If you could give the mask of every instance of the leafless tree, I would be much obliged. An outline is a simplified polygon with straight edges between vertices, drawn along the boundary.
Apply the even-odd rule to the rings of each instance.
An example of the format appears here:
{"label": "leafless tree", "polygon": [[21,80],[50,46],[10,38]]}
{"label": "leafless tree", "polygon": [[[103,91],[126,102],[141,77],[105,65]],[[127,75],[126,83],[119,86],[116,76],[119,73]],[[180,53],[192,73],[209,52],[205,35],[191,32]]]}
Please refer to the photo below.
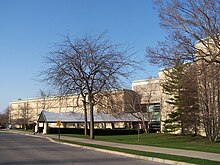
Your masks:
{"label": "leafless tree", "polygon": [[27,129],[30,121],[31,122],[32,122],[33,116],[32,112],[32,108],[30,107],[29,106],[28,102],[23,102],[25,103],[20,103],[18,106],[18,116],[19,116],[14,123],[20,125],[22,129]]}
{"label": "leafless tree", "polygon": [[[131,54],[129,54],[129,49],[122,50],[118,45],[113,44],[108,40],[106,38],[104,34],[100,34],[102,35],[94,36],[86,35],[80,38],[71,39],[69,36],[64,37],[64,41],[60,44],[56,44],[56,50],[50,53],[50,54],[47,58],[46,56],[48,68],[42,72],[44,76],[43,80],[49,83],[58,88],[62,93],[75,94],[82,95],[84,103],[89,105],[90,119],[90,139],[94,139],[94,118],[93,114],[95,102],[95,95],[104,91],[120,87],[120,77],[128,77],[130,74],[130,70],[134,63],[131,59]],[[84,108],[85,117],[88,110]]]}
{"label": "leafless tree", "polygon": [[201,116],[202,122],[205,132],[208,137],[210,141],[216,141],[220,134],[220,76],[219,78],[220,72],[220,65],[218,64],[213,64],[205,67],[205,72],[202,72],[198,77],[198,82],[199,94],[198,92],[199,98],[199,103],[201,111]]}
{"label": "leafless tree", "polygon": [[198,134],[199,128],[201,123],[200,121],[199,98],[198,91],[199,91],[197,79],[198,75],[197,70],[197,66],[192,64],[185,68],[184,67],[185,70],[181,80],[182,82],[182,88],[180,91],[180,96],[181,100],[179,106],[181,113],[181,117],[182,123],[183,133],[192,133],[196,135]]}
{"label": "leafless tree", "polygon": [[[153,80],[155,79],[149,79],[149,82],[146,84],[135,87],[135,93],[130,93],[130,95],[126,100],[126,104],[131,114],[137,118],[141,123],[144,131],[149,133],[150,132],[150,128],[152,121],[159,117],[159,113],[155,113],[153,108],[152,107],[154,104],[160,102],[160,98],[158,98],[159,95],[155,93],[159,91],[159,83],[157,83]],[[147,121],[147,126],[146,124]]]}
{"label": "leafless tree", "polygon": [[49,110],[54,108],[55,105],[58,109],[59,107],[59,112],[61,112],[61,108],[65,106],[67,106],[66,98],[67,100],[68,98],[68,96],[64,96],[60,95],[52,94],[50,91],[46,92],[42,90],[40,90],[40,97],[39,102],[41,105],[40,104],[41,110],[46,110],[50,111]]}
{"label": "leafless tree", "polygon": [[[147,47],[147,56],[150,62],[165,67],[170,67],[187,62],[193,62],[197,67],[198,88],[199,106],[203,123],[207,137],[212,141],[215,141],[220,132],[219,128],[220,114],[219,116],[218,97],[217,92],[219,89],[218,81],[220,76],[218,66],[220,62],[220,0],[169,0],[165,1],[161,0],[155,0],[155,7],[159,14],[161,27],[165,29],[168,34],[164,41],[158,42],[157,48]],[[209,76],[215,73],[215,76]]]}
{"label": "leafless tree", "polygon": [[104,91],[100,93],[97,93],[95,96],[96,107],[96,111],[101,113],[112,114],[114,116],[120,116],[123,112],[124,114],[124,96],[124,91],[119,89],[118,90]]}
{"label": "leafless tree", "polygon": [[[68,99],[68,97],[67,95],[65,96],[55,96],[55,94],[51,94],[51,92],[50,91],[46,92],[42,90],[40,90],[41,101],[42,105],[42,109],[44,110],[48,110],[52,108],[53,108],[54,104],[58,104],[57,103],[58,100],[59,104],[63,104],[64,100],[67,99]],[[74,112],[74,108],[79,107],[79,103],[81,100],[83,104],[84,114],[85,121],[84,124],[85,124],[84,129],[84,135],[87,135],[88,130],[87,115],[87,104],[88,104],[86,100],[87,98],[86,94],[82,93],[80,94],[82,95],[78,95],[76,103],[78,104],[74,105],[73,103],[73,110]],[[66,91],[61,90],[61,95],[62,95],[63,91],[65,94],[68,90],[68,92],[67,94],[70,92],[69,89]],[[68,104],[67,102],[65,103]],[[67,106],[69,105],[65,105]],[[61,108],[61,105],[60,106]]]}
{"label": "leafless tree", "polygon": [[9,108],[8,106],[2,114],[0,114],[0,126],[5,127],[9,124]]}
{"label": "leafless tree", "polygon": [[42,110],[48,110],[52,105],[52,101],[51,101],[48,99],[52,96],[51,92],[46,92],[40,89],[39,92],[40,92],[40,96],[42,101],[41,102],[41,106]]}
{"label": "leafless tree", "polygon": [[203,60],[209,63],[220,63],[220,36],[219,38],[220,30],[220,0],[167,0],[166,2],[162,0],[155,0],[155,7],[159,13],[161,27],[165,29],[168,34],[164,41],[158,42],[158,46],[155,48],[148,47],[147,50],[148,57],[150,57],[150,61],[153,63],[159,64],[163,66],[170,66],[175,65],[177,61],[185,62],[188,61],[198,61]]}

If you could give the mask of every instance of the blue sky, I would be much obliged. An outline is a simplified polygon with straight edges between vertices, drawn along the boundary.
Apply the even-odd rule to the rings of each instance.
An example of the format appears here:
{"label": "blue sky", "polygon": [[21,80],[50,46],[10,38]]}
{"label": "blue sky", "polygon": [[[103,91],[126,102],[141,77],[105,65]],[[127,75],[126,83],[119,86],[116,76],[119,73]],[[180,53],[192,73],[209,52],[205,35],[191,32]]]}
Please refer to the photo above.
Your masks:
{"label": "blue sky", "polygon": [[[4,110],[8,105],[10,101],[22,98],[30,98],[39,96],[39,89],[46,88],[40,82],[36,81],[36,77],[44,65],[43,61],[43,57],[52,50],[51,46],[55,43],[61,42],[61,35],[67,34],[80,36],[87,33],[94,34],[98,34],[107,31],[107,36],[115,43],[123,43],[132,45],[133,49],[136,54],[137,58],[144,59],[145,51],[146,46],[155,46],[158,40],[164,39],[164,32],[159,25],[159,19],[156,12],[153,8],[151,0],[18,0],[2,0],[0,3],[0,71],[1,78],[0,85],[0,111]],[[158,69],[146,63],[146,73],[136,74],[131,80],[147,78],[150,75],[156,77]]]}

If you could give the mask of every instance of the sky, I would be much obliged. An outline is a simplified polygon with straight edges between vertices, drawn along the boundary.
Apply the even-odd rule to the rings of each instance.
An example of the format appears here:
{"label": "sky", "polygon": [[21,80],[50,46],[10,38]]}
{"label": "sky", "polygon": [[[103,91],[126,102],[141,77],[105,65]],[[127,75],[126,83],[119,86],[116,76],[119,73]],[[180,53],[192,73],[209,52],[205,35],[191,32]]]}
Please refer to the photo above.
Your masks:
{"label": "sky", "polygon": [[10,102],[19,99],[31,98],[40,96],[39,89],[47,90],[48,86],[41,83],[38,79],[39,73],[45,65],[44,58],[51,51],[54,44],[62,41],[62,35],[68,34],[79,37],[85,34],[99,34],[107,31],[107,35],[113,43],[122,44],[128,44],[132,46],[132,51],[136,52],[135,57],[143,60],[146,64],[144,72],[133,75],[130,81],[148,78],[149,76],[156,77],[159,68],[148,64],[146,59],[144,59],[146,46],[156,46],[157,41],[164,39],[164,31],[160,28],[158,14],[153,8],[152,0],[18,0],[0,0],[0,73],[1,77],[0,82],[0,112],[6,109]]}

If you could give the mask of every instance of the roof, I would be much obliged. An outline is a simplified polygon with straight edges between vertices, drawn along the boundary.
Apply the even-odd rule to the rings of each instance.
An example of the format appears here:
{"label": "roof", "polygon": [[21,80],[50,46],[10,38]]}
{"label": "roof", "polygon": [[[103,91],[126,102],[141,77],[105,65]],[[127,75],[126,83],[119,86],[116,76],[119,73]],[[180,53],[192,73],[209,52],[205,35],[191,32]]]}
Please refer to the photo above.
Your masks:
{"label": "roof", "polygon": [[73,112],[69,112],[63,113],[65,112],[59,113],[57,113],[45,111],[43,110],[40,115],[38,119],[38,122],[46,122],[50,123],[57,122],[59,120],[63,122],[84,122],[84,118],[83,114]]}
{"label": "roof", "polygon": [[[84,114],[82,113],[71,112],[53,113],[55,112],[42,111],[38,119],[38,122],[42,122],[53,123],[57,122],[59,120],[65,123],[84,122]],[[118,116],[114,116],[111,114],[98,113],[94,113],[94,122],[125,122],[138,121],[138,119],[137,118],[130,114],[125,114]],[[88,122],[90,121],[89,114],[88,115]]]}

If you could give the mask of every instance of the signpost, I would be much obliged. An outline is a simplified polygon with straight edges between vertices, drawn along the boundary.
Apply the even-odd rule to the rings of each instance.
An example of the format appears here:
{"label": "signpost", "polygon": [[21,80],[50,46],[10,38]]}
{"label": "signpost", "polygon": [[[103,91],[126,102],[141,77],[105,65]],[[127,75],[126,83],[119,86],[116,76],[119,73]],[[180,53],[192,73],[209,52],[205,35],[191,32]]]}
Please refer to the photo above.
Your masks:
{"label": "signpost", "polygon": [[60,120],[58,120],[56,125],[59,126],[58,133],[58,138],[60,141],[60,128],[61,124],[62,124]]}

